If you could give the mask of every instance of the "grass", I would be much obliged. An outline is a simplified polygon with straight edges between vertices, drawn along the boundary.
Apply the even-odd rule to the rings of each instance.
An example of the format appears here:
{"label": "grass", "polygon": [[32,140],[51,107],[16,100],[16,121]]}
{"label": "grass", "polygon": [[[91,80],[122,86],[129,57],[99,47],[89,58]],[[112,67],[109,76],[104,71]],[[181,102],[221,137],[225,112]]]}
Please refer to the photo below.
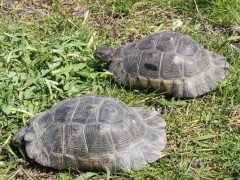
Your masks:
{"label": "grass", "polygon": [[[128,0],[118,1],[103,0],[97,1],[70,1],[69,3],[62,1],[45,1],[44,7],[37,1],[30,2],[22,1],[17,10],[4,8],[5,1],[0,2],[1,10],[0,35],[0,127],[0,179],[14,179],[18,178],[35,179],[84,179],[84,177],[110,179],[108,178],[125,179],[238,179],[240,172],[240,116],[236,114],[236,109],[240,104],[240,40],[239,36],[240,30],[240,3],[236,0],[229,1],[225,0],[203,1],[190,0],[150,1],[132,1]],[[163,158],[140,171],[115,174],[108,172],[98,173],[71,171],[60,171],[39,166],[25,158],[22,149],[11,146],[11,139],[20,127],[27,125],[30,117],[39,112],[49,109],[60,101],[69,97],[77,96],[88,93],[99,94],[113,97],[133,106],[142,106],[158,110],[167,122],[168,144]],[[162,93],[141,91],[125,88],[115,83],[111,74],[106,71],[107,67],[102,63],[93,58],[93,51],[98,46],[107,45],[115,47],[140,38],[146,35],[164,29],[173,30],[191,35],[197,41],[204,47],[224,55],[231,65],[230,72],[226,80],[219,85],[217,89],[201,97],[186,100],[182,99],[166,98]],[[35,13],[36,6],[42,8],[40,15],[30,13],[29,8]],[[178,20],[182,21],[183,25],[179,28],[172,24]]]}

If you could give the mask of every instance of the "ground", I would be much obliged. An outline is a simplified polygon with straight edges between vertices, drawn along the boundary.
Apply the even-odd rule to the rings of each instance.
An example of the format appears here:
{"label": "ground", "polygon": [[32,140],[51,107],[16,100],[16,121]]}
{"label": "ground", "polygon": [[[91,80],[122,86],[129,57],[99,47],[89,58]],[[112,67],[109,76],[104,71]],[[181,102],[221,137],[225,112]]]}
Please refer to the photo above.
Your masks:
{"label": "ground", "polygon": [[[94,1],[90,0],[71,1],[41,0],[22,1],[4,0],[0,2],[0,94],[0,179],[83,179],[89,177],[93,179],[203,179],[238,179],[240,172],[240,51],[240,4],[238,0],[208,0],[198,1],[194,0],[144,1],[117,0],[113,1],[105,0]],[[33,162],[26,157],[23,148],[14,147],[11,143],[12,138],[19,128],[27,125],[30,117],[39,112],[47,110],[66,98],[88,93],[99,94],[113,97],[122,101],[131,106],[141,106],[157,110],[167,123],[167,133],[168,143],[164,152],[165,156],[141,170],[134,172],[122,172],[114,174],[108,171],[102,173],[84,172],[71,170],[61,171],[43,167]],[[136,90],[117,85],[113,80],[113,75],[107,71],[107,66],[93,58],[93,52],[96,47],[105,45],[115,47],[162,30],[173,30],[190,35],[205,48],[225,56],[230,64],[229,75],[215,90],[195,99],[178,99],[169,97],[162,93]]]}

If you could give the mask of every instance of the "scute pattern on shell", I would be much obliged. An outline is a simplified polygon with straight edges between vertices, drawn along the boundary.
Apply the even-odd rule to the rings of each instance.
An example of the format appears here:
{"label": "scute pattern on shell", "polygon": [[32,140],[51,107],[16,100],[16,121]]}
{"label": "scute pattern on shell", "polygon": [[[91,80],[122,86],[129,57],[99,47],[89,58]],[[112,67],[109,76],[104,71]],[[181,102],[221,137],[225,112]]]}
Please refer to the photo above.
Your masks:
{"label": "scute pattern on shell", "polygon": [[166,135],[164,130],[165,122],[162,118],[158,117],[154,111],[141,108],[132,108],[123,103],[112,98],[93,95],[86,95],[81,97],[71,98],[63,101],[55,107],[45,112],[39,114],[32,118],[30,124],[25,133],[26,149],[28,156],[37,162],[43,165],[60,169],[75,168],[83,170],[104,170],[105,166],[114,171],[123,168],[135,170],[142,168],[147,164],[160,158],[160,151],[166,147]]}
{"label": "scute pattern on shell", "polygon": [[119,83],[130,86],[135,86],[147,89],[151,88],[155,89],[159,89],[162,91],[168,91],[173,95],[177,97],[196,97],[214,89],[226,76],[229,65],[225,58],[217,54],[204,49],[189,36],[174,32],[163,32],[150,35],[142,39],[125,45],[117,49],[116,52],[122,52],[120,57],[118,53],[112,57],[114,66],[110,64],[109,71],[113,72],[116,76],[116,81]]}

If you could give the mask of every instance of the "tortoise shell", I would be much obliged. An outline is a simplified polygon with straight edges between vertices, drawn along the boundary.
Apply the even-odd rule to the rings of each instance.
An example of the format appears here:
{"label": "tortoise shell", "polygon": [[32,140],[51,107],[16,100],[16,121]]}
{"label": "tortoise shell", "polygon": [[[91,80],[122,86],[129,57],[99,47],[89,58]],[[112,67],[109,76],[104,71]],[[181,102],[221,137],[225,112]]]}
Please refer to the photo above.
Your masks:
{"label": "tortoise shell", "polygon": [[168,92],[174,96],[179,97],[195,97],[203,94],[213,89],[225,78],[229,64],[227,63],[225,58],[213,52],[204,49],[189,36],[174,32],[162,32],[149,35],[144,38],[125,45],[115,50],[103,47],[96,49],[94,56],[99,59],[110,62],[109,71],[113,72],[116,76],[116,81],[119,83],[130,86],[136,86],[145,89],[157,89],[164,92]]}
{"label": "tortoise shell", "polygon": [[13,139],[14,143],[20,143],[25,142],[25,147],[27,155],[38,163],[45,166],[61,169],[73,168],[83,170],[105,170],[106,167],[113,171],[123,168],[135,170],[141,169],[147,164],[155,161],[161,157],[161,151],[166,147],[166,135],[164,130],[165,122],[163,119],[157,116],[155,111],[145,109],[138,107],[131,108],[122,102],[109,97],[105,97],[92,95],[88,95],[65,100],[55,107],[45,112],[38,114],[32,118],[28,127],[20,130]]}

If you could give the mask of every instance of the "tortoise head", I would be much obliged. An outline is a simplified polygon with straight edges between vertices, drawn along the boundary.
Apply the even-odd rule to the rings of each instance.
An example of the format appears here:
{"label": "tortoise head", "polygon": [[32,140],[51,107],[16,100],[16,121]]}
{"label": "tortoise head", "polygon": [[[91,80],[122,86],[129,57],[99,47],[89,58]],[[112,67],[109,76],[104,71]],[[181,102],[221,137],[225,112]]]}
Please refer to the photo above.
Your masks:
{"label": "tortoise head", "polygon": [[13,141],[13,144],[17,146],[21,146],[25,144],[24,138],[27,128],[21,128],[14,137],[12,143]]}
{"label": "tortoise head", "polygon": [[101,48],[97,48],[94,53],[94,58],[99,59],[105,62],[109,62],[108,63],[112,61],[113,61],[113,59],[114,49],[109,47],[99,47]]}

